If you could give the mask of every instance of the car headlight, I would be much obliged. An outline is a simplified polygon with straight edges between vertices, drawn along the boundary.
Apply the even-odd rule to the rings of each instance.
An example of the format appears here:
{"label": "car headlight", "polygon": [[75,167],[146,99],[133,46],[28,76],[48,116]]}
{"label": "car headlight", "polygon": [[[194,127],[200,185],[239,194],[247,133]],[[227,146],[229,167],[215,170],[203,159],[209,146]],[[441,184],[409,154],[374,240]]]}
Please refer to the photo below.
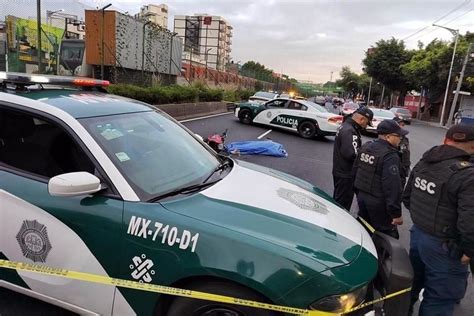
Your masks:
{"label": "car headlight", "polygon": [[367,285],[350,293],[339,295],[334,295],[323,298],[315,302],[310,305],[310,309],[315,310],[338,313],[342,313],[346,312],[352,308],[360,305],[363,301],[366,295],[367,289]]}

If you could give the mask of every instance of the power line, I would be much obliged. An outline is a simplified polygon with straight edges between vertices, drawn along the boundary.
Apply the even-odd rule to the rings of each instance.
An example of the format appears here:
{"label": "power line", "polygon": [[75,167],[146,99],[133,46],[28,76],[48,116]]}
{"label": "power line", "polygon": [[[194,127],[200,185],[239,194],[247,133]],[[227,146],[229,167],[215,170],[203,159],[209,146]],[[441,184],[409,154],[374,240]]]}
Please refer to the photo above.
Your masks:
{"label": "power line", "polygon": [[456,17],[448,21],[444,24],[442,25],[445,26],[455,20],[467,14],[472,11],[474,11],[474,8],[471,9]]}
{"label": "power line", "polygon": [[[460,15],[456,16],[456,17],[451,19],[443,24],[441,25],[444,26],[445,26],[452,22],[473,11],[474,11],[474,8],[471,9],[465,12]],[[436,28],[424,34],[421,34],[410,40],[416,40],[428,35],[439,30]],[[466,24],[464,25],[457,25],[459,26],[457,27],[473,25],[471,24]]]}
{"label": "power line", "polygon": [[[465,1],[447,13],[432,22],[432,24],[438,22],[454,12],[458,10],[472,1],[470,0],[465,0]],[[417,31],[402,39],[404,41],[409,38],[424,31],[425,30],[431,27],[433,25],[428,25]]]}

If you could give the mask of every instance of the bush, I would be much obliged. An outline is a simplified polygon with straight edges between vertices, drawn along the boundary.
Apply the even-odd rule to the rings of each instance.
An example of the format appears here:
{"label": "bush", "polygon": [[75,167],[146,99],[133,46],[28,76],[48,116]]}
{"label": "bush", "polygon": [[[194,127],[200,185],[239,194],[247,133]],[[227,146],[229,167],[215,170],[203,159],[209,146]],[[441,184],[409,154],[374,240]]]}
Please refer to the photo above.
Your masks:
{"label": "bush", "polygon": [[[224,97],[224,90],[207,88],[202,83],[198,83],[192,86],[185,86],[173,85],[169,86],[147,87],[148,88],[127,84],[113,84],[108,88],[108,92],[114,94],[134,99],[148,103],[153,104],[183,103],[200,102],[221,101]],[[241,92],[237,91],[247,91],[245,90],[230,91],[233,99],[237,99]]]}

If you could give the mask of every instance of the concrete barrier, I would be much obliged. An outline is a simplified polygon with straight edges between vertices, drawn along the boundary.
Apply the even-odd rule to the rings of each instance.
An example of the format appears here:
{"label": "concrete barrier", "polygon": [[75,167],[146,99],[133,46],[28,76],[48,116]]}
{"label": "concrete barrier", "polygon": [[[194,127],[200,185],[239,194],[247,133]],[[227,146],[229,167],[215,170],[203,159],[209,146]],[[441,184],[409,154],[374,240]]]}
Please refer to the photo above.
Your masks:
{"label": "concrete barrier", "polygon": [[210,115],[224,113],[234,110],[233,109],[232,103],[224,102],[200,102],[196,103],[190,103],[170,104],[154,105],[158,108],[162,110],[171,116],[178,120],[182,120],[200,117]]}

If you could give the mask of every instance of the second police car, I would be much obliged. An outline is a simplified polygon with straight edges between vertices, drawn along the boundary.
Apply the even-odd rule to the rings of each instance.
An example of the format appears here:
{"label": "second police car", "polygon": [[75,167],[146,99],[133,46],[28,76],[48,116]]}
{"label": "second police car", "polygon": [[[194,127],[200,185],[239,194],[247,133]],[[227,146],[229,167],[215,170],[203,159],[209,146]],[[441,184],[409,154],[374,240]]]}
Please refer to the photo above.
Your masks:
{"label": "second police car", "polygon": [[296,132],[301,136],[305,138],[312,138],[316,136],[334,136],[338,128],[342,122],[342,116],[330,113],[323,107],[315,103],[303,100],[297,100],[282,98],[272,100],[268,101],[263,104],[250,101],[238,104],[235,110],[235,116],[244,124],[256,123]]}
{"label": "second police car", "polygon": [[[144,103],[108,94],[102,91],[108,82],[97,80],[0,73],[2,88],[0,97],[0,259],[97,274],[122,279],[189,289],[290,306],[340,313],[361,303],[381,264],[373,241],[364,228],[348,213],[333,203],[330,197],[309,183],[279,171],[218,155],[192,133],[166,114]],[[0,268],[0,286],[52,303],[81,314],[95,313],[109,315],[275,315],[271,311],[172,296]],[[391,269],[396,271],[397,254],[390,257]]]}

